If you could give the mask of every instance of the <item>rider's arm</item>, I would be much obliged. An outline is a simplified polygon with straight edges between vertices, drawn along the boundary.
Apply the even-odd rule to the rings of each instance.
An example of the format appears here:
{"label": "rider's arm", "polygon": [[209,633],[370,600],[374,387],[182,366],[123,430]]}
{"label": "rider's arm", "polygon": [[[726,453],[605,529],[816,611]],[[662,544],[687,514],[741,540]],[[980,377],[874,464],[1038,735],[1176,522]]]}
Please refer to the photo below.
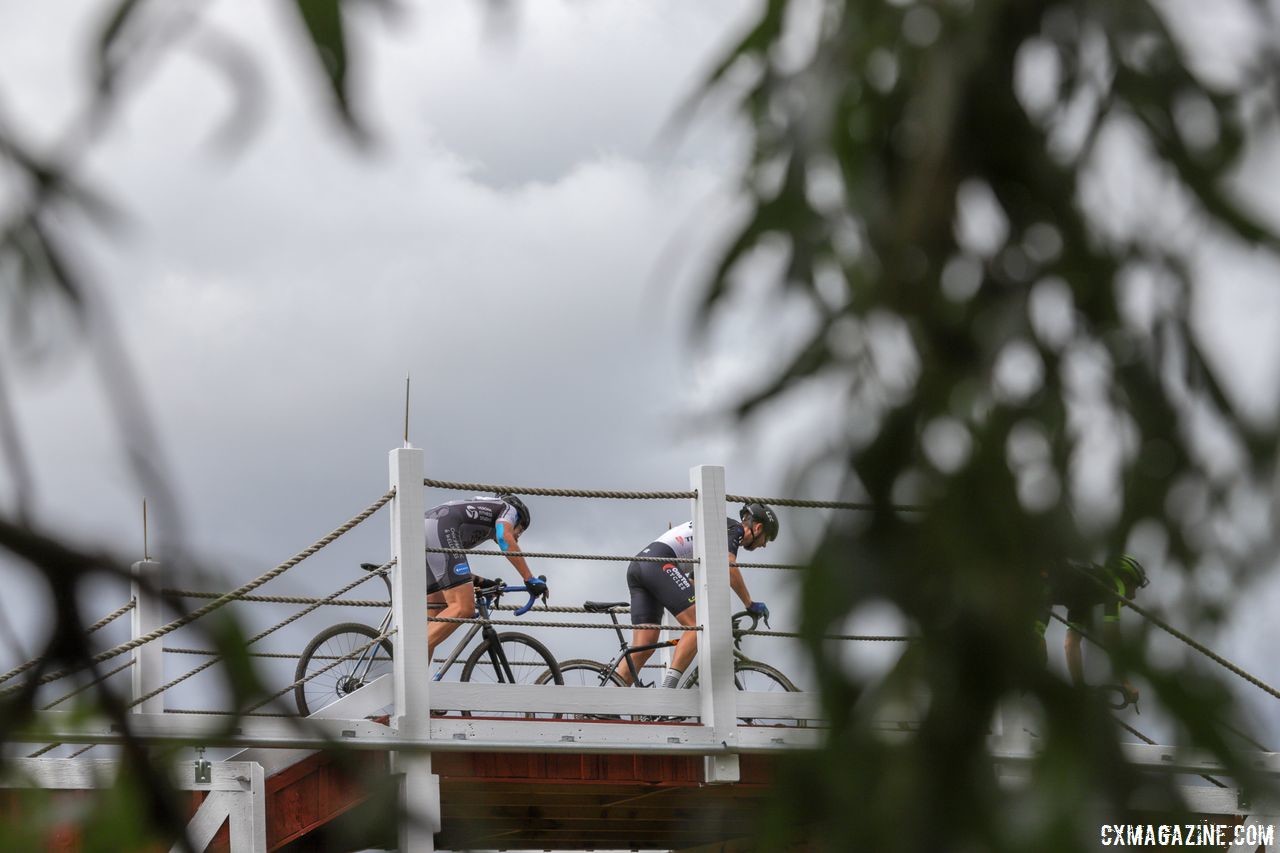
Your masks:
{"label": "rider's arm", "polygon": [[729,553],[729,583],[731,588],[738,596],[743,603],[744,607],[750,607],[752,600],[745,581],[741,573],[736,564],[736,557],[733,553]]}
{"label": "rider's arm", "polygon": [[517,539],[512,533],[510,523],[504,520],[499,520],[495,526],[494,537],[499,547],[524,580],[528,580],[533,576],[524,557],[520,555],[520,550]]}

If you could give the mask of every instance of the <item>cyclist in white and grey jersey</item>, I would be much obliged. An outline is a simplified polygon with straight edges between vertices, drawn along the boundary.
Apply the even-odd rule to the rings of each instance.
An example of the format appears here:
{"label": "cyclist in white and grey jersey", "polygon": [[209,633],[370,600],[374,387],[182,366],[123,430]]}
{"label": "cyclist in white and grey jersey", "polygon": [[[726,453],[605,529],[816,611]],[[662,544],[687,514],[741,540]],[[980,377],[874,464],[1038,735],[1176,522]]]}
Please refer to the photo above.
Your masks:
{"label": "cyclist in white and grey jersey", "polygon": [[[631,619],[634,624],[659,624],[664,608],[673,615],[681,625],[693,626],[696,622],[695,594],[692,579],[692,565],[677,562],[693,555],[693,523],[689,522],[669,530],[643,550],[638,557],[662,557],[664,561],[636,560],[629,565],[627,577],[631,598]],[[727,517],[726,528],[728,539],[730,587],[749,611],[767,618],[769,611],[763,602],[753,601],[736,562],[739,549],[753,550],[766,547],[779,533],[778,520],[772,509],[757,501],[742,506],[739,522]],[[696,632],[685,632],[676,647],[662,684],[673,688],[697,652]],[[649,645],[658,642],[659,629],[633,629],[633,646]],[[625,658],[617,672],[628,685],[636,679]],[[631,659],[638,669],[651,655],[653,650],[632,653]]]}
{"label": "cyclist in white and grey jersey", "polygon": [[[426,512],[424,522],[427,548],[469,550],[487,541],[495,542],[524,580],[526,589],[533,595],[545,596],[548,591],[546,581],[533,576],[519,548],[518,539],[530,525],[531,516],[523,501],[514,495],[476,497],[469,500],[456,500],[434,507]],[[473,576],[465,553],[426,552],[428,574],[428,603],[444,606],[435,614],[439,617],[471,618],[475,611]],[[431,621],[428,627],[428,649],[434,648],[458,628],[458,623]]]}

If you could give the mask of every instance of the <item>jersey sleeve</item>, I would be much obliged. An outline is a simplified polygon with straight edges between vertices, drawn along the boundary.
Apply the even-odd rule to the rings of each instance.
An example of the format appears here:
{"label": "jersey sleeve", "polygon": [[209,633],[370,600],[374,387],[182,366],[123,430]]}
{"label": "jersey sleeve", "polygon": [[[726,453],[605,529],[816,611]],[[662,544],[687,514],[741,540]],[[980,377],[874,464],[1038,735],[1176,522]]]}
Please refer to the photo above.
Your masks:
{"label": "jersey sleeve", "polygon": [[727,519],[728,523],[728,553],[736,558],[743,539],[744,531],[741,524],[731,519]]}
{"label": "jersey sleeve", "polygon": [[499,502],[496,507],[494,523],[493,537],[502,552],[508,551],[514,539],[512,533],[519,523],[519,515],[517,510],[512,506],[504,502]]}

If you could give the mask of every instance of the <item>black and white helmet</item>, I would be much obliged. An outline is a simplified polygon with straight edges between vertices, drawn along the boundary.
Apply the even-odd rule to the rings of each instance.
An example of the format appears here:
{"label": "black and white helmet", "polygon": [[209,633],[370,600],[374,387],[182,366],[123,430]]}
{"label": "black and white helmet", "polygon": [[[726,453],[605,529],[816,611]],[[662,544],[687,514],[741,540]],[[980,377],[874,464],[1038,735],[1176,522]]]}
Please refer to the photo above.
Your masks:
{"label": "black and white helmet", "polygon": [[518,517],[520,527],[525,531],[529,529],[531,522],[531,517],[530,512],[524,502],[517,496],[510,494],[503,494],[498,496],[498,498],[516,510]]}
{"label": "black and white helmet", "polygon": [[777,538],[780,528],[778,519],[774,511],[765,504],[758,502],[750,502],[743,505],[740,511],[740,520],[745,520],[750,516],[755,522],[763,523],[766,541],[772,541]]}

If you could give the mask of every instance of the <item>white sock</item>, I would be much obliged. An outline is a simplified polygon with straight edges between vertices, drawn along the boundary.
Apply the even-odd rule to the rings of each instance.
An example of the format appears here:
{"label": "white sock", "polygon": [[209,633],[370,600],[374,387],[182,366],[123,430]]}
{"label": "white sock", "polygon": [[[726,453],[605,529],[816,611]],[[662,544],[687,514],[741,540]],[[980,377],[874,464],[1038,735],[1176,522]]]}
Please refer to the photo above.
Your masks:
{"label": "white sock", "polygon": [[672,688],[676,687],[684,671],[668,666],[665,672],[662,684],[663,688]]}

